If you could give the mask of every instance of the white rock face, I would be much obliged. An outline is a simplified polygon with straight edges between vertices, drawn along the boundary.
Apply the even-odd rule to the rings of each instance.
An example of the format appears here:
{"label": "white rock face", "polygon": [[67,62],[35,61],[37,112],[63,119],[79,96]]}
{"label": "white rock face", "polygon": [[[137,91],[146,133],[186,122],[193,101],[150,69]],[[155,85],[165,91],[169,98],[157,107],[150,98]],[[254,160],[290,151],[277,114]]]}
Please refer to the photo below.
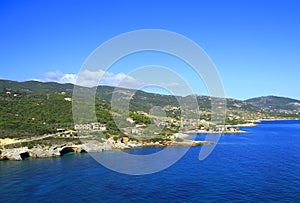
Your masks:
{"label": "white rock face", "polygon": [[40,147],[40,146],[29,149],[27,147],[8,149],[2,149],[0,155],[0,160],[24,160],[21,158],[28,157],[38,158],[57,157],[62,155],[65,153],[72,151],[80,153],[81,152],[100,152],[110,150],[112,149],[111,144],[107,141],[103,143],[96,142],[98,143],[86,143],[79,145],[74,145],[71,143],[66,144],[57,146],[47,147]]}
{"label": "white rock face", "polygon": [[1,157],[4,157],[5,159],[14,160],[22,160],[21,155],[19,154],[26,153],[28,151],[29,151],[27,147],[23,147],[21,148],[17,148],[2,150]]}
{"label": "white rock face", "polygon": [[108,141],[107,141],[103,143],[95,143],[91,142],[85,143],[81,145],[77,145],[77,147],[78,147],[85,150],[87,152],[100,152],[105,151],[113,149],[112,148]]}

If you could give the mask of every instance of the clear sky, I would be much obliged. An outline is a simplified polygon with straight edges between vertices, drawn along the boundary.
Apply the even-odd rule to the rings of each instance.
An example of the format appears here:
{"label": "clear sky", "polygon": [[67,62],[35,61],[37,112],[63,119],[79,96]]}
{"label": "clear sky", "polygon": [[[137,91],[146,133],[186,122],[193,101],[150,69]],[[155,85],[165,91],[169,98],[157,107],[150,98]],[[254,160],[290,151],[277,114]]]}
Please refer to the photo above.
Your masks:
{"label": "clear sky", "polygon": [[[0,78],[21,81],[36,79],[43,81],[51,81],[68,82],[74,80],[74,75],[78,73],[82,64],[92,51],[105,41],[117,35],[137,29],[165,29],[184,35],[199,44],[207,53],[214,62],[222,78],[227,97],[242,99],[260,96],[272,95],[285,96],[300,99],[300,93],[299,89],[300,77],[300,1],[251,0],[222,1],[206,0],[185,1],[167,0],[101,0],[97,1],[83,0],[28,0],[24,1],[6,0],[0,0]],[[127,70],[115,69],[110,74],[114,77],[122,76]],[[183,67],[173,66],[174,72]],[[195,86],[199,85],[192,82],[190,83]],[[193,81],[192,77],[187,79]]]}

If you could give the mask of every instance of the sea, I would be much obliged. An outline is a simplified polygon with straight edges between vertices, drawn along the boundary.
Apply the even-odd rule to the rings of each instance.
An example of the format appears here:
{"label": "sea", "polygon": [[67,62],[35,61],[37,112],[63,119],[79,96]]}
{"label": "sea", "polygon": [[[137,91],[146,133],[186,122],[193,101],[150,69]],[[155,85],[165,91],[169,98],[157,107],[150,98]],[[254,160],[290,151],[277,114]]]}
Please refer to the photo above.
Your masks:
{"label": "sea", "polygon": [[[220,140],[211,154],[205,159],[200,161],[198,157],[201,146],[191,147],[180,160],[168,168],[156,173],[145,175],[128,175],[119,173],[106,168],[93,159],[88,153],[82,154],[67,154],[59,158],[35,159],[27,159],[23,161],[0,161],[0,202],[300,202],[300,121],[263,121],[257,127],[241,128],[249,133],[242,134],[227,134],[221,135]],[[155,147],[130,149],[127,153],[140,154],[147,154],[156,153],[162,149]],[[197,140],[205,139],[205,134],[195,136]],[[101,156],[112,152],[102,152]]]}

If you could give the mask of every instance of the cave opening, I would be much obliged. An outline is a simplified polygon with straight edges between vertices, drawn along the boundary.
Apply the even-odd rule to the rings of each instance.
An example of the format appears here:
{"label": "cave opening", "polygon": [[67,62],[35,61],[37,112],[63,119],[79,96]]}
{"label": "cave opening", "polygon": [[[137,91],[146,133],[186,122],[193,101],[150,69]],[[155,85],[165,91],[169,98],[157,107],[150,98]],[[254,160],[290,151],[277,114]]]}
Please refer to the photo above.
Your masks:
{"label": "cave opening", "polygon": [[24,158],[29,158],[30,156],[29,152],[25,152],[20,154],[22,160],[26,159]]}

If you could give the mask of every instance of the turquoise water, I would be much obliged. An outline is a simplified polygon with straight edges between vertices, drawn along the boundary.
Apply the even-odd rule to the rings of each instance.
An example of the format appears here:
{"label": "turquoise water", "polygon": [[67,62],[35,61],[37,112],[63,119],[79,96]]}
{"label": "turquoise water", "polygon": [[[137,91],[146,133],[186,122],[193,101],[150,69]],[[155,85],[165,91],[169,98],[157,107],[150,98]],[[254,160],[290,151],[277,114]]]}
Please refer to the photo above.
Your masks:
{"label": "turquoise water", "polygon": [[[258,127],[250,128],[243,128],[250,134],[228,135],[222,135],[220,141],[211,155],[203,161],[198,161],[199,147],[192,147],[183,158],[171,167],[158,173],[141,176],[131,176],[117,173],[109,170],[100,165],[87,154],[69,154],[61,158],[37,159],[31,159],[20,162],[6,161],[0,162],[0,202],[65,202],[69,201],[76,202],[93,202],[97,201],[106,202],[155,202],[159,201],[166,202],[174,201],[181,202],[221,202],[239,201],[246,202],[300,202],[300,121],[274,121],[261,123]],[[131,153],[140,154],[145,154],[158,151],[158,148],[142,148],[132,150]],[[199,135],[197,139],[202,140],[204,135]]]}

